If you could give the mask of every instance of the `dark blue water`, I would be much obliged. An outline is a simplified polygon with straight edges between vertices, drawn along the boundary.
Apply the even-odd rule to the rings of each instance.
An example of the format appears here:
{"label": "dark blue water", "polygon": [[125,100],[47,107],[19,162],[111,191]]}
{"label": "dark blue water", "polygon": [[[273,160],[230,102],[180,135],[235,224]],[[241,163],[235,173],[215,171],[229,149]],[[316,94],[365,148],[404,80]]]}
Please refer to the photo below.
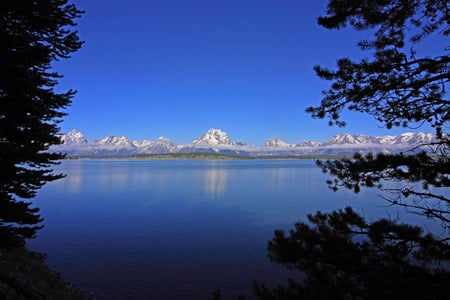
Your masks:
{"label": "dark blue water", "polygon": [[47,254],[48,263],[66,279],[104,299],[208,299],[216,288],[221,289],[225,298],[234,297],[241,292],[251,294],[251,284],[255,280],[271,286],[285,282],[288,276],[299,276],[269,261],[266,249],[267,241],[272,238],[274,229],[290,229],[294,222],[318,210],[328,211],[350,205],[369,219],[385,214],[386,208],[374,206],[383,203],[377,196],[377,190],[364,190],[357,195],[345,190],[334,193],[328,189],[325,181],[328,177],[316,168],[313,161],[301,160],[188,161],[169,160],[165,161],[111,160],[78,160],[65,162],[56,169],[67,174],[66,178],[46,185],[39,193],[35,202],[45,219],[45,228],[39,232],[38,238],[29,242],[30,248]]}

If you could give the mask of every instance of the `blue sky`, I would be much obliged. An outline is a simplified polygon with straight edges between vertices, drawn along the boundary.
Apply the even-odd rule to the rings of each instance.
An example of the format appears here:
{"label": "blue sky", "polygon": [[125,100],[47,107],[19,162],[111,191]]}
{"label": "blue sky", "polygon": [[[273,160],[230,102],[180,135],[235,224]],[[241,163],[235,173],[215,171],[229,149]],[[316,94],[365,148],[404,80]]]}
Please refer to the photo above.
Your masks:
{"label": "blue sky", "polygon": [[350,30],[332,31],[319,27],[315,19],[325,11],[327,1],[267,0],[126,0],[106,1],[74,0],[77,7],[86,11],[76,26],[85,45],[68,60],[57,62],[53,67],[64,76],[57,90],[62,91],[72,88],[78,91],[61,126],[62,133],[77,128],[90,140],[111,135],[125,135],[133,139],[154,139],[162,135],[179,144],[187,143],[212,127],[226,131],[232,139],[254,145],[262,145],[268,138],[277,137],[287,142],[295,143],[305,139],[323,141],[338,133],[377,135],[396,134],[411,130],[400,129],[388,130],[382,127],[370,116],[353,113],[343,114],[348,124],[345,128],[329,127],[326,120],[315,120],[305,113],[305,107],[320,104],[322,90],[328,88],[329,82],[318,79],[312,68],[317,64],[334,68],[337,58],[348,56],[353,58],[361,54],[355,43],[364,37],[363,33]]}

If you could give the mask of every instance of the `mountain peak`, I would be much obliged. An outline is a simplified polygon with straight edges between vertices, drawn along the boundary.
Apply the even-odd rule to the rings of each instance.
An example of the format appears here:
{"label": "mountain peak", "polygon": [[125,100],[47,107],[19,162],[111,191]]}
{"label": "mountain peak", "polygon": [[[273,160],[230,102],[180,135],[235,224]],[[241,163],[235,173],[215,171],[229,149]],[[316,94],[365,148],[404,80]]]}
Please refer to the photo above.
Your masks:
{"label": "mountain peak", "polygon": [[307,154],[350,155],[357,151],[362,153],[375,152],[391,153],[409,150],[418,146],[429,144],[436,140],[436,136],[431,133],[405,133],[394,136],[374,136],[343,134],[339,134],[324,142],[303,141],[296,145],[287,143],[278,138],[269,139],[262,147],[253,146],[245,147],[245,143],[232,141],[226,132],[212,128],[188,145],[176,145],[169,138],[161,137],[155,140],[131,141],[125,136],[109,136],[101,139],[88,142],[80,131],[74,130],[60,136],[62,144],[52,146],[59,151],[64,151],[70,155],[87,156],[123,155],[184,152],[191,151],[213,151],[227,153],[250,154],[255,155],[272,153],[296,155]]}
{"label": "mountain peak", "polygon": [[191,144],[195,144],[216,145],[227,145],[236,146],[237,144],[236,142],[231,140],[226,132],[223,131],[219,129],[216,129],[212,128],[198,138],[194,139]]}
{"label": "mountain peak", "polygon": [[120,137],[116,136],[108,136],[98,141],[99,144],[107,145],[126,146],[132,147],[133,145],[131,141],[125,136]]}
{"label": "mountain peak", "polygon": [[87,141],[83,134],[77,130],[75,129],[74,129],[65,134],[64,134],[60,136],[61,140],[61,143],[64,144],[68,145],[71,144],[83,144],[87,143]]}
{"label": "mountain peak", "polygon": [[265,142],[264,147],[268,147],[285,148],[289,148],[295,146],[287,143],[278,138],[271,138]]}
{"label": "mountain peak", "polygon": [[361,135],[353,135],[346,133],[342,133],[344,134],[338,134],[334,136],[325,143],[323,144],[326,145],[335,145],[354,144],[359,145],[373,143],[379,143],[376,137],[372,137]]}

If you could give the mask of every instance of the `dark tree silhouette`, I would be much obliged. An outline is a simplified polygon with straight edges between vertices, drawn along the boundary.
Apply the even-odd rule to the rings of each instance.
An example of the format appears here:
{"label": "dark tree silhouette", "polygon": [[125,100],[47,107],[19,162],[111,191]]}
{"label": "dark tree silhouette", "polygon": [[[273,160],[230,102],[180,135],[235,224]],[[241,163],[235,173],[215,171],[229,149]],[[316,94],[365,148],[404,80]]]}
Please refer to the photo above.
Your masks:
{"label": "dark tree silhouette", "polygon": [[[346,109],[369,114],[388,128],[395,126],[419,126],[426,123],[435,128],[436,139],[433,143],[413,145],[410,153],[399,155],[357,155],[352,159],[336,161],[317,162],[321,168],[335,177],[329,184],[335,190],[342,186],[358,191],[360,186],[383,188],[382,180],[402,180],[406,182],[419,182],[423,185],[418,188],[410,185],[398,190],[395,197],[386,198],[391,204],[405,206],[409,211],[430,217],[440,219],[448,230],[450,200],[445,193],[450,185],[450,138],[447,131],[450,119],[450,102],[446,95],[450,78],[450,63],[448,37],[450,33],[450,3],[445,0],[419,0],[361,1],[331,0],[328,5],[328,16],[318,17],[318,23],[326,28],[337,29],[350,25],[357,30],[369,30],[374,33],[374,40],[359,41],[359,47],[364,51],[373,51],[372,56],[356,62],[348,58],[342,58],[337,61],[338,70],[331,70],[318,66],[314,67],[319,77],[332,82],[329,90],[325,91],[320,106],[307,108],[314,118],[329,118],[329,125],[345,126],[345,122],[341,120],[341,112]],[[419,45],[432,38],[438,53]]]}
{"label": "dark tree silhouette", "polygon": [[81,47],[82,43],[79,39],[76,31],[70,29],[77,24],[73,21],[83,13],[66,0],[1,0],[0,5],[0,247],[11,247],[23,245],[25,239],[35,237],[36,231],[41,228],[39,210],[26,200],[34,197],[38,189],[48,182],[63,177],[63,174],[54,174],[51,166],[65,155],[48,151],[51,145],[61,143],[56,135],[59,129],[58,124],[65,114],[62,110],[70,104],[75,92],[71,90],[65,93],[58,93],[53,90],[61,76],[51,70],[51,63],[62,58],[66,58]]}
{"label": "dark tree silhouette", "polygon": [[450,246],[429,234],[425,234],[421,228],[387,219],[381,219],[369,224],[349,207],[343,210],[326,213],[318,212],[314,215],[308,215],[309,224],[302,222],[295,223],[295,229],[290,231],[287,236],[281,231],[275,231],[275,237],[269,244],[270,257],[273,261],[304,272],[306,279],[302,282],[290,280],[287,287],[280,286],[271,290],[263,285],[255,284],[255,293],[259,299],[447,299],[450,292],[449,281],[450,277],[448,260],[450,256]]}
{"label": "dark tree silhouette", "polygon": [[[433,143],[412,145],[409,153],[368,155],[355,154],[354,158],[331,161],[317,161],[319,166],[335,178],[327,182],[333,190],[343,187],[359,192],[361,186],[379,188],[385,191],[384,197],[390,204],[403,206],[410,212],[436,220],[443,225],[443,231],[438,235],[427,232],[421,227],[386,218],[368,222],[350,208],[338,211],[308,215],[308,222],[298,222],[288,234],[278,230],[268,247],[271,260],[302,272],[305,280],[290,280],[286,287],[281,286],[271,289],[255,282],[255,295],[261,299],[447,299],[450,292],[449,208],[450,164],[449,160],[450,138],[447,132],[450,118],[450,102],[447,98],[447,90],[450,79],[450,45],[445,44],[450,33],[450,2],[446,0],[329,0],[327,15],[318,18],[318,23],[326,28],[339,29],[348,26],[374,34],[374,39],[358,42],[361,50],[370,52],[369,57],[356,62],[348,58],[339,58],[336,70],[315,66],[318,76],[331,82],[331,88],[325,92],[320,106],[306,109],[315,118],[329,118],[329,125],[346,126],[340,115],[346,109],[371,115],[388,128],[396,126],[408,127],[429,124],[435,129],[436,138]],[[419,47],[430,37],[441,53],[424,53],[427,47]],[[387,181],[397,181],[405,183],[402,188],[387,190],[382,184]]]}

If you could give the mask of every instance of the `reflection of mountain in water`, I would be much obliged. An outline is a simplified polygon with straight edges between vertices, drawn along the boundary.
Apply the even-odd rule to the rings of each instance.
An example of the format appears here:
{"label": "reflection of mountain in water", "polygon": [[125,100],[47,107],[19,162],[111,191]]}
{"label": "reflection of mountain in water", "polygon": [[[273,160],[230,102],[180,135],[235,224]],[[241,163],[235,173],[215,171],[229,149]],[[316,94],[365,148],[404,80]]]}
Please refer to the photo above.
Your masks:
{"label": "reflection of mountain in water", "polygon": [[277,168],[273,168],[268,172],[267,181],[268,185],[273,191],[277,191],[285,186],[286,181],[289,179],[288,176],[289,175],[286,171],[285,169]]}
{"label": "reflection of mountain in water", "polygon": [[62,179],[56,181],[51,183],[55,188],[56,189],[70,193],[75,193],[80,192],[83,182],[82,183],[83,177],[83,169],[81,168],[75,167],[70,170],[70,176],[67,176]]}
{"label": "reflection of mountain in water", "polygon": [[225,169],[212,167],[212,168],[208,169],[203,172],[205,193],[212,197],[219,197],[224,194],[227,187],[227,183],[229,174],[228,175],[228,170]]}

